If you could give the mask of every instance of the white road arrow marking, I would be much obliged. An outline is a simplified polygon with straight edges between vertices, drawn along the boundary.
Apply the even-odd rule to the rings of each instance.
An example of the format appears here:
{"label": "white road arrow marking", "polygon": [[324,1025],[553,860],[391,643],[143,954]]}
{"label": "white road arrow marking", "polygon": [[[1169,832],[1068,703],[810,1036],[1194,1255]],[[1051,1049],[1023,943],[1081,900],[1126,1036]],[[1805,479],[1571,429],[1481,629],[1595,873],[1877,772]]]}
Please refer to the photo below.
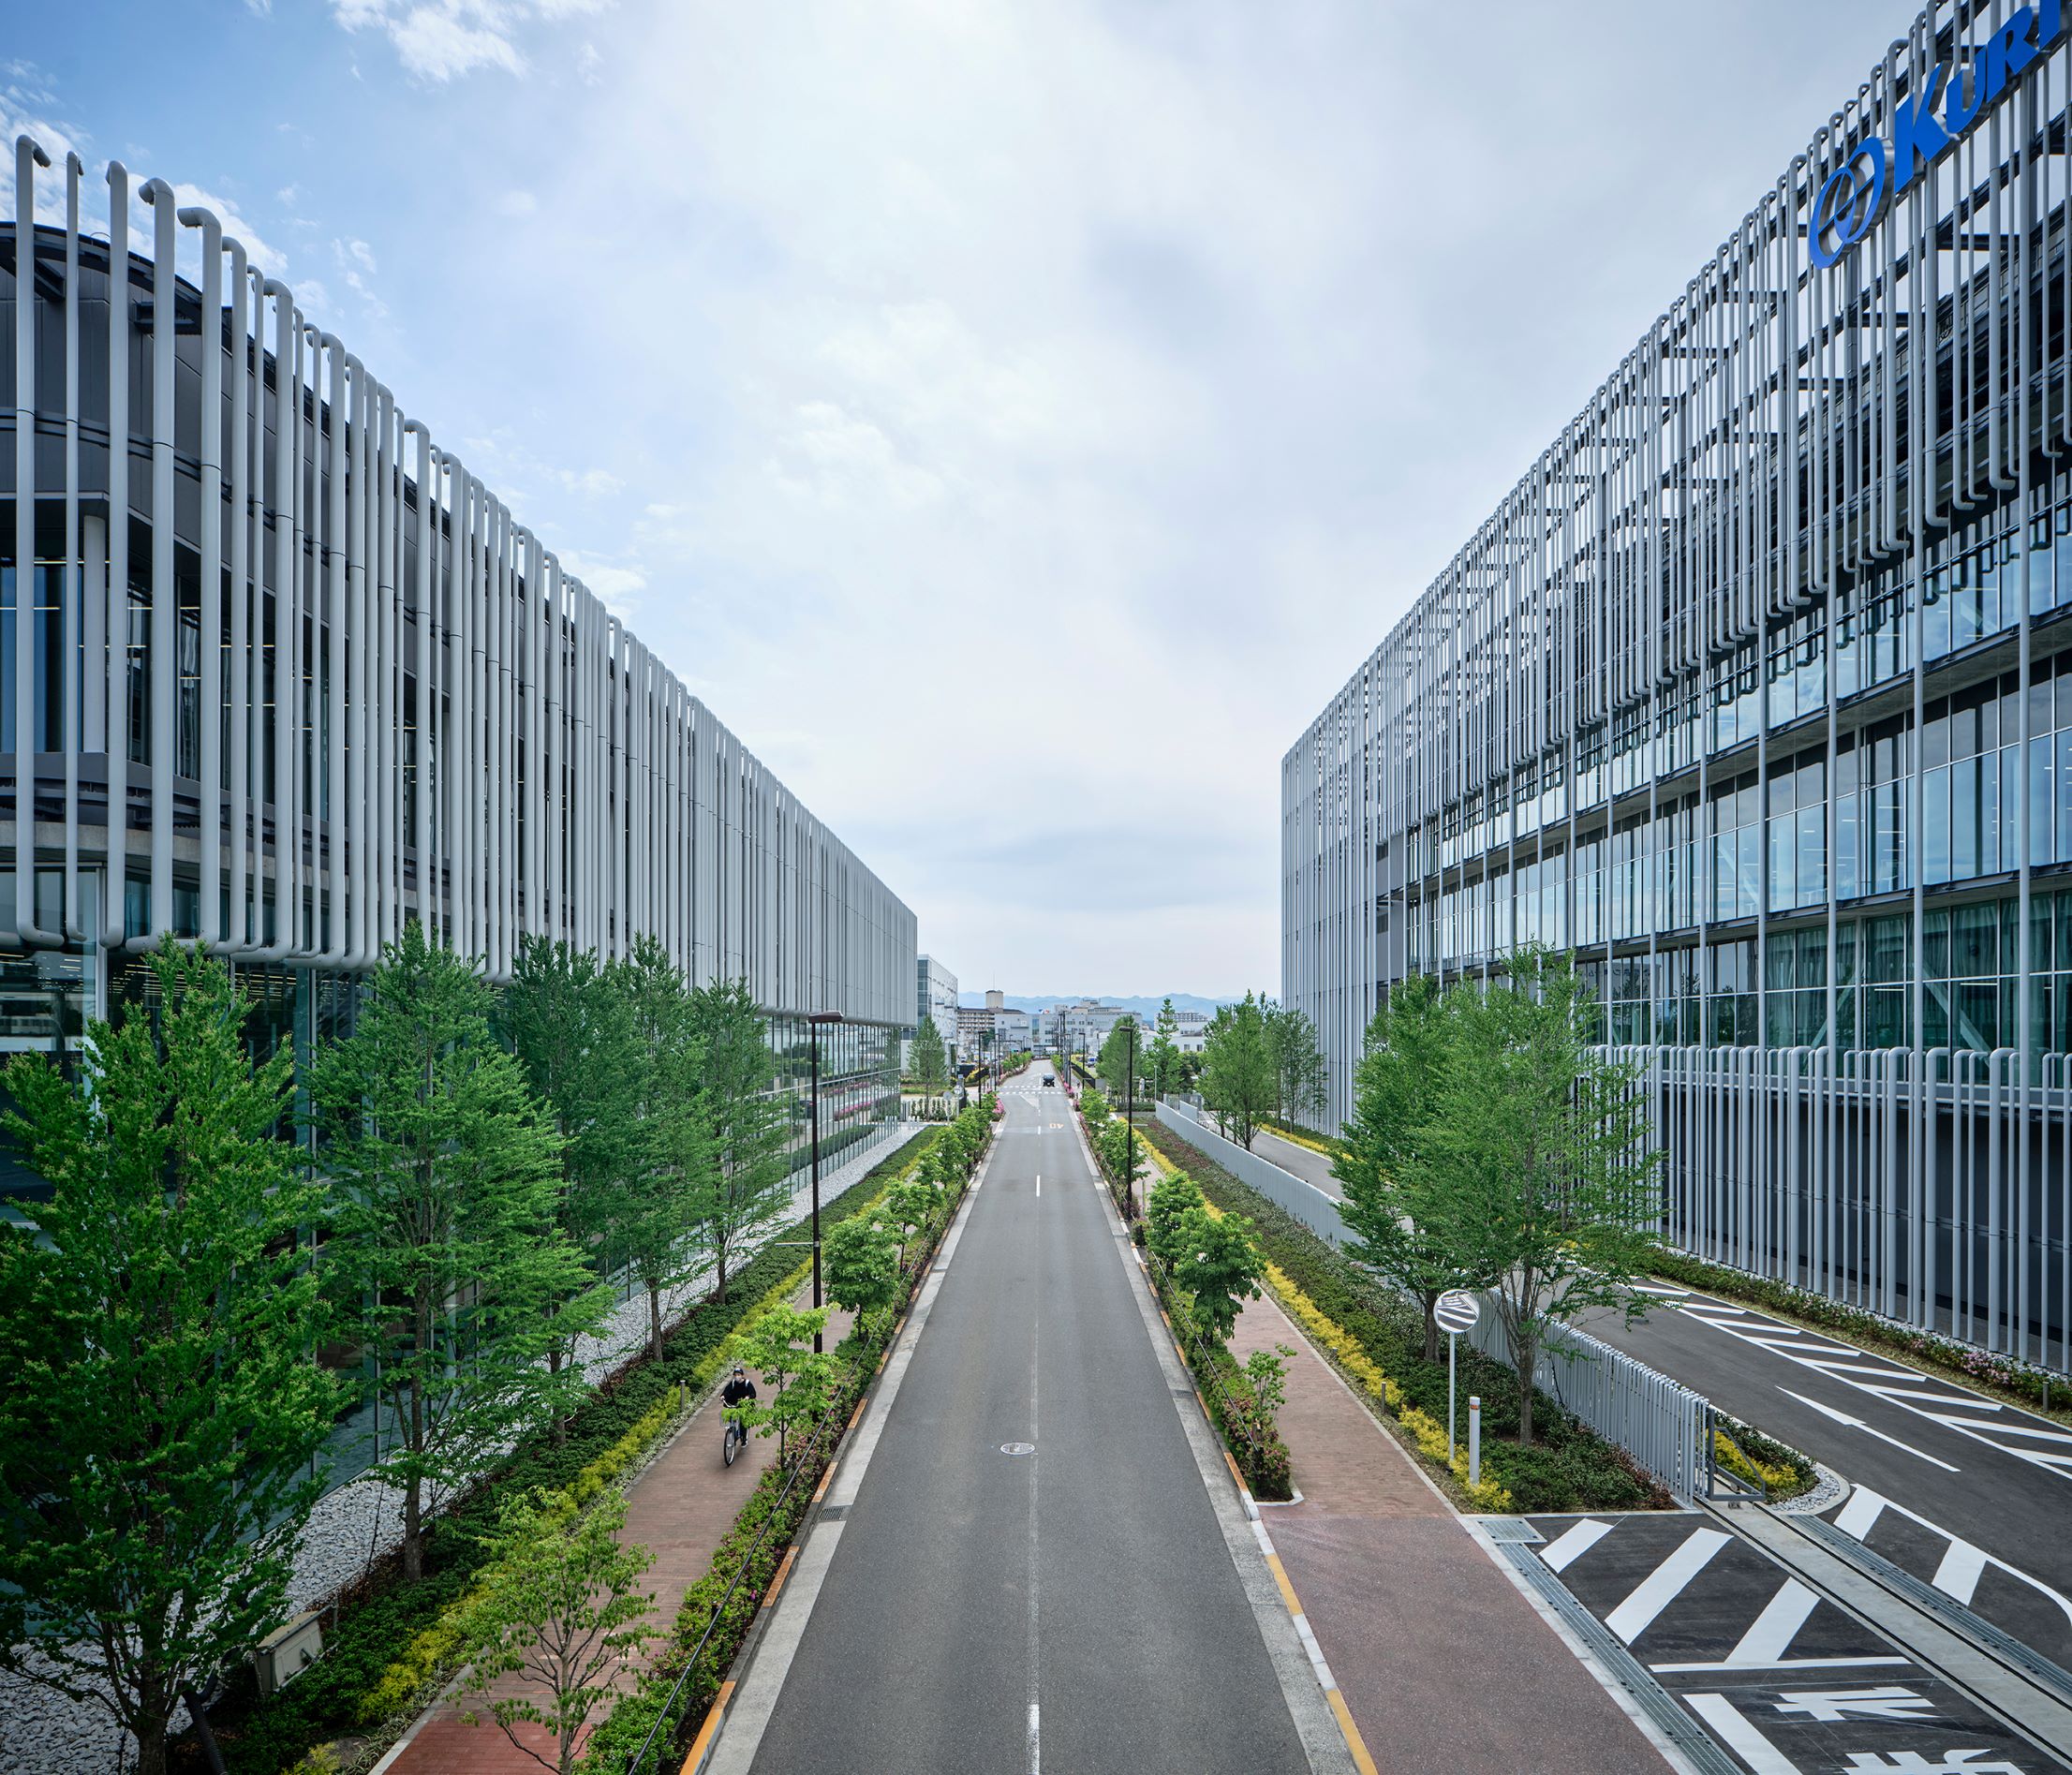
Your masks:
{"label": "white road arrow marking", "polygon": [[1872,1427],[1861,1419],[1816,1399],[1780,1386],[1781,1390],[1802,1404],[1841,1425],[1859,1430],[1952,1473],[1961,1472],[1957,1467]]}
{"label": "white road arrow marking", "polygon": [[[1968,1416],[1961,1418],[1931,1408],[1946,1401],[1940,1394],[1918,1395],[1912,1389],[1931,1383],[1917,1371],[1828,1341],[1792,1345],[1777,1338],[1780,1327],[1769,1324],[1761,1336],[1747,1327],[1745,1310],[1717,1307],[1708,1314],[1698,1301],[1681,1304],[1678,1309],[1728,1335],[1954,1431],[1992,1450],[2064,1478],[2072,1480],[2072,1448],[2065,1454],[2002,1438],[2013,1432],[2037,1441],[2072,1442],[2034,1414],[1967,1396],[1961,1402]],[[1917,1455],[1921,1451],[1822,1405],[1815,1408]],[[1954,1472],[1961,1470],[1924,1454],[1920,1457]],[[1731,1311],[1742,1324],[1721,1316]]]}

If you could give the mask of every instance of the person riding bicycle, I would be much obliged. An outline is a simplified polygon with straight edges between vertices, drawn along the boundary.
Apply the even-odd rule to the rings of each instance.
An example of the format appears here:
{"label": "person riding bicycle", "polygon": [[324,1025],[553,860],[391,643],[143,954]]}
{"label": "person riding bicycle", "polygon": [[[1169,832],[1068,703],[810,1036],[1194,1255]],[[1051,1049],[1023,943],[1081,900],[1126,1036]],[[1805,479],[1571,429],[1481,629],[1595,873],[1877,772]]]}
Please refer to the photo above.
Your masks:
{"label": "person riding bicycle", "polygon": [[722,1390],[721,1400],[730,1416],[739,1423],[745,1438],[747,1430],[746,1419],[737,1409],[758,1398],[756,1385],[747,1378],[744,1366],[737,1363]]}

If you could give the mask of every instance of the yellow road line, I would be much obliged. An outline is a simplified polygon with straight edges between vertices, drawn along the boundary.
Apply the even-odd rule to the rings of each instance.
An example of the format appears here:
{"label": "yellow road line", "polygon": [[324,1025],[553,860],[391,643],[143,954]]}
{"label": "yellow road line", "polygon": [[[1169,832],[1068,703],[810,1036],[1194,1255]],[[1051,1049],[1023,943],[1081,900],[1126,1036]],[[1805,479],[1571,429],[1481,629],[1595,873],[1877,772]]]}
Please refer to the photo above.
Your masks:
{"label": "yellow road line", "polygon": [[1340,1691],[1335,1687],[1325,1692],[1338,1720],[1359,1775],[1378,1775],[1378,1770]]}
{"label": "yellow road line", "polygon": [[735,1685],[732,1679],[723,1682],[681,1768],[680,1775],[698,1775],[709,1752]]}
{"label": "yellow road line", "polygon": [[761,1605],[765,1608],[774,1607],[780,1592],[792,1570],[797,1555],[797,1546],[795,1544],[787,1550]]}

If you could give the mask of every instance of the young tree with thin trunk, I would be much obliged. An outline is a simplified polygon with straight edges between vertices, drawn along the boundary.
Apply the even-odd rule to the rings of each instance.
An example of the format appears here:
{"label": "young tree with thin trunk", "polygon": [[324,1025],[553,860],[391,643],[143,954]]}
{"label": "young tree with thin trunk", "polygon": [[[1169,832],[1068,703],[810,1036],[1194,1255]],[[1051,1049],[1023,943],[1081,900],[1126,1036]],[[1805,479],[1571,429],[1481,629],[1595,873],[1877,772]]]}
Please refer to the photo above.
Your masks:
{"label": "young tree with thin trunk", "polygon": [[1328,1066],[1321,1051],[1314,1024],[1302,1010],[1263,998],[1261,1007],[1264,1033],[1274,1073],[1275,1117],[1280,1120],[1307,1124],[1322,1115],[1327,1098]]}
{"label": "young tree with thin trunk", "polygon": [[1162,1098],[1180,1087],[1180,1051],[1177,1042],[1177,1020],[1171,998],[1163,999],[1156,1023],[1154,1037],[1143,1058],[1147,1074],[1155,1097]]}
{"label": "young tree with thin trunk", "polygon": [[[498,1005],[498,1020],[533,1091],[547,1108],[562,1139],[557,1219],[594,1268],[603,1269],[616,1201],[635,1165],[635,1110],[641,1070],[629,1006],[594,954],[538,936],[525,937]],[[549,1369],[557,1370],[571,1356],[570,1339],[562,1338],[549,1350]]]}
{"label": "young tree with thin trunk", "polygon": [[833,1356],[808,1349],[814,1337],[822,1333],[831,1311],[826,1306],[805,1310],[779,1304],[768,1308],[740,1335],[736,1353],[739,1360],[762,1375],[770,1395],[751,1407],[747,1414],[761,1435],[777,1434],[780,1464],[787,1459],[796,1432],[815,1420],[825,1408],[833,1375]]}
{"label": "young tree with thin trunk", "polygon": [[1222,1132],[1249,1149],[1261,1118],[1272,1112],[1276,1100],[1277,1073],[1266,1040],[1264,1015],[1258,998],[1249,992],[1241,1002],[1220,1008],[1207,1028],[1199,1087],[1206,1106],[1216,1115]]}
{"label": "young tree with thin trunk", "polygon": [[95,1022],[72,1079],[41,1057],[17,1056],[6,1067],[7,1132],[52,1194],[31,1207],[37,1225],[0,1228],[0,1507],[10,1528],[0,1539],[0,1669],[106,1707],[135,1741],[141,1775],[164,1769],[169,1723],[185,1690],[202,1688],[285,1618],[294,1548],[318,1491],[310,1465],[332,1424],[341,1391],[313,1360],[324,1316],[302,1229],[322,1220],[325,1192],[301,1176],[280,1125],[289,1104],[292,1054],[287,1046],[255,1068],[244,1042],[246,1005],[222,965],[167,939],[151,958],[159,1002],[132,1009],[119,1030]]}
{"label": "young tree with thin trunk", "polygon": [[[463,1695],[483,1695],[503,1678],[517,1675],[548,1697],[544,1707],[530,1693],[498,1698],[486,1710],[513,1746],[558,1775],[574,1775],[581,1736],[592,1714],[616,1693],[616,1677],[658,1633],[644,1622],[655,1598],[637,1585],[655,1560],[647,1548],[621,1544],[627,1515],[624,1494],[610,1490],[588,1510],[572,1515],[546,1507],[538,1495],[510,1499],[501,1504],[483,1580],[467,1604],[460,1626],[471,1663]],[[551,1762],[519,1735],[521,1722],[544,1725],[553,1736],[556,1756]],[[469,1725],[483,1723],[472,1707],[461,1715]]]}
{"label": "young tree with thin trunk", "polygon": [[629,957],[610,964],[611,978],[630,1010],[638,1056],[633,1126],[634,1161],[616,1198],[611,1234],[614,1250],[629,1261],[647,1295],[649,1354],[661,1353],[663,1294],[696,1272],[702,1257],[698,1234],[710,1195],[708,1170],[713,1161],[704,1089],[703,1049],[692,1027],[690,993],[681,972],[657,939],[644,935],[636,939]]}
{"label": "young tree with thin trunk", "polygon": [[575,1369],[550,1370],[549,1352],[602,1324],[611,1302],[556,1218],[561,1143],[516,1062],[492,1032],[490,990],[456,954],[431,945],[413,921],[370,977],[352,1035],[318,1054],[310,1082],[321,1163],[334,1179],[337,1201],[324,1256],[331,1292],[347,1326],[371,1356],[387,1418],[384,1457],[372,1471],[404,1495],[402,1559],[407,1581],[422,1575],[426,1509],[435,1491],[465,1485],[522,1431],[566,1410],[579,1382]]}
{"label": "young tree with thin trunk", "polygon": [[1204,1333],[1220,1343],[1228,1342],[1244,1300],[1261,1298],[1265,1261],[1249,1218],[1236,1214],[1210,1215],[1206,1206],[1185,1207],[1171,1235],[1171,1245],[1177,1254],[1169,1270],[1173,1282],[1192,1298],[1194,1318]]}
{"label": "young tree with thin trunk", "polygon": [[1482,994],[1448,998],[1458,1017],[1458,1036],[1433,1100],[1418,1162],[1444,1183],[1428,1194],[1428,1229],[1467,1278],[1491,1284],[1520,1385],[1520,1443],[1532,1442],[1535,1359],[1552,1330],[1596,1308],[1621,1308],[1630,1323],[1644,1315],[1649,1297],[1640,1291],[1660,1232],[1660,1152],[1650,1147],[1643,1092],[1635,1068],[1607,1060],[1594,1044],[1596,1007],[1567,961],[1533,950],[1512,958],[1509,977]]}
{"label": "young tree with thin trunk", "polygon": [[1354,1256],[1417,1298],[1424,1312],[1424,1358],[1436,1361],[1440,1350],[1435,1310],[1440,1294],[1464,1279],[1452,1257],[1431,1230],[1433,1212],[1427,1191],[1444,1189],[1446,1173],[1425,1164],[1425,1140],[1458,1035],[1457,1006],[1442,997],[1429,976],[1413,975],[1396,984],[1369,1026],[1355,1079],[1354,1107],[1331,1170],[1345,1187],[1340,1217],[1355,1236]]}
{"label": "young tree with thin trunk", "polygon": [[888,1312],[897,1298],[900,1278],[897,1253],[898,1229],[872,1215],[855,1215],[830,1227],[823,1240],[822,1253],[827,1298],[854,1314],[858,1327],[868,1333],[876,1315]]}
{"label": "young tree with thin trunk", "polygon": [[704,1122],[701,1169],[693,1194],[702,1243],[715,1257],[718,1297],[726,1298],[729,1260],[743,1245],[784,1217],[790,1206],[790,1100],[775,1091],[776,1070],[764,1019],[743,979],[697,987],[688,995],[687,1027],[700,1063],[699,1102]]}
{"label": "young tree with thin trunk", "polygon": [[1098,1056],[1096,1070],[1110,1098],[1118,1102],[1123,1101],[1132,1082],[1132,1074],[1141,1071],[1145,1060],[1135,1017],[1127,1014],[1118,1019],[1104,1041]]}
{"label": "young tree with thin trunk", "polygon": [[948,1087],[948,1062],[941,1033],[932,1016],[923,1019],[917,1027],[911,1048],[910,1066],[914,1083],[924,1100],[924,1107],[930,1105]]}

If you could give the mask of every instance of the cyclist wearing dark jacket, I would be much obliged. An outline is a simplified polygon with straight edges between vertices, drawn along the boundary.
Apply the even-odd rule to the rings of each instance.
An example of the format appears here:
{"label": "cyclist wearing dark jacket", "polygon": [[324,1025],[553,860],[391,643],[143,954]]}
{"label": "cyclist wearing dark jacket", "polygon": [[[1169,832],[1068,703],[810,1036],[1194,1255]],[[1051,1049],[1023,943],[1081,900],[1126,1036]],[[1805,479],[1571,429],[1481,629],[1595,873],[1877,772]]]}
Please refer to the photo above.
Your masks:
{"label": "cyclist wearing dark jacket", "polygon": [[731,1410],[756,1399],[758,1396],[756,1386],[747,1376],[743,1365],[736,1364],[731,1377],[722,1389],[721,1398],[723,1406]]}

